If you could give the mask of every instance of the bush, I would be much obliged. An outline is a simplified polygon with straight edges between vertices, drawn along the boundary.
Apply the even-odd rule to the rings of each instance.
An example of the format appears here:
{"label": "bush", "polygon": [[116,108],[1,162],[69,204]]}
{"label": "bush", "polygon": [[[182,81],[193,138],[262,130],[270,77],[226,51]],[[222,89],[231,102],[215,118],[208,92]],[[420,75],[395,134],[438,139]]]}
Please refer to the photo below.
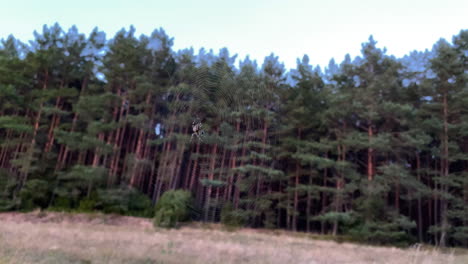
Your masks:
{"label": "bush", "polygon": [[18,199],[14,200],[13,197],[14,190],[17,188],[18,182],[14,176],[10,174],[8,170],[0,168],[0,212],[5,211],[9,211],[13,210],[18,207],[19,203]]}
{"label": "bush", "polygon": [[128,214],[132,216],[147,217],[152,217],[154,214],[154,208],[153,208],[151,199],[146,195],[137,191],[134,191],[129,194],[128,207]]}
{"label": "bush", "polygon": [[245,215],[243,214],[241,210],[236,210],[232,204],[233,203],[227,202],[223,207],[221,211],[221,223],[222,223],[228,227],[234,228],[236,227],[240,227],[245,225],[246,219]]}
{"label": "bush", "polygon": [[169,228],[174,227],[180,222],[187,221],[190,217],[190,212],[193,207],[193,203],[190,192],[183,190],[171,190],[164,193],[157,203],[155,207],[155,211],[154,224],[157,227],[164,227]]}
{"label": "bush", "polygon": [[153,212],[151,201],[148,197],[135,189],[126,187],[115,188],[117,189],[104,190],[100,190],[99,193],[98,203],[95,205],[95,209],[99,209],[106,213],[114,213],[118,214],[135,216],[148,217],[152,217],[154,213]]}
{"label": "bush", "polygon": [[15,201],[11,199],[6,199],[0,198],[0,212],[2,212],[11,211],[15,209],[16,205]]}
{"label": "bush", "polygon": [[88,198],[85,198],[80,201],[78,209],[79,212],[93,212],[95,209],[97,202],[96,203],[96,198],[92,197]]}
{"label": "bush", "polygon": [[352,240],[366,243],[382,245],[393,245],[403,247],[405,247],[415,242],[416,242],[407,231],[403,229],[399,223],[395,222],[366,222],[349,231],[349,236],[350,234]]}
{"label": "bush", "polygon": [[344,233],[350,236],[355,241],[372,244],[406,246],[415,242],[416,242],[415,238],[411,235],[412,231],[416,226],[416,223],[405,216],[399,214],[397,210],[388,208],[385,204],[385,198],[377,194],[371,194],[369,195],[365,195],[355,201],[355,206],[358,212],[357,216],[351,225],[347,225]]}
{"label": "bush", "polygon": [[43,209],[47,207],[50,198],[50,194],[49,185],[47,181],[36,179],[28,180],[25,185],[20,192],[21,202],[21,209],[25,211],[29,211],[39,207],[39,208]]}
{"label": "bush", "polygon": [[71,199],[65,197],[59,196],[60,197],[56,197],[53,203],[53,206],[49,207],[48,210],[53,211],[70,211],[72,207],[72,203]]}

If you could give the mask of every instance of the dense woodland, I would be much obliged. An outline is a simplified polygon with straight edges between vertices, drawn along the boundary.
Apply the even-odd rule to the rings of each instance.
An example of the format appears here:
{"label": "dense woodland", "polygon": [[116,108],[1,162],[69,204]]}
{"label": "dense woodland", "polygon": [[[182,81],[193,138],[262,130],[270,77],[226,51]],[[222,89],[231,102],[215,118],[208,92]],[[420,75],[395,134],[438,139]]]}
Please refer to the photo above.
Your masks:
{"label": "dense woodland", "polygon": [[[190,191],[198,209],[198,221],[227,221],[256,228],[277,228],[352,237],[373,243],[414,243],[419,241],[444,246],[468,246],[468,30],[463,30],[450,41],[440,40],[430,50],[413,52],[401,58],[388,55],[371,36],[362,46],[361,56],[353,58],[347,55],[340,64],[332,60],[327,68],[313,67],[307,56],[297,60],[297,67],[288,71],[273,53],[259,65],[247,57],[239,61],[224,48],[216,54],[202,49],[196,55],[193,49],[172,50],[173,40],[160,28],[149,35],[135,36],[135,28],[123,29],[110,39],[97,28],[89,34],[81,34],[75,26],[66,31],[56,24],[45,27],[26,45],[12,36],[2,39],[0,46],[0,211],[29,210],[39,207],[51,209],[97,210],[131,215],[152,216],[155,202],[168,190],[182,189]],[[205,132],[202,139],[192,138],[192,121],[201,121]]]}

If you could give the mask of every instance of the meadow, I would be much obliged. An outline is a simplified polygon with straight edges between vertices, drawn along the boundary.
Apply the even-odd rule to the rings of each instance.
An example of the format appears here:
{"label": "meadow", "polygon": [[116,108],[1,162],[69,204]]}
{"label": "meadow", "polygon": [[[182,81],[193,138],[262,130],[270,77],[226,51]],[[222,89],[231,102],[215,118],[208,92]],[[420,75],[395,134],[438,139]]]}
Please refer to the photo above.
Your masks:
{"label": "meadow", "polygon": [[0,213],[0,264],[19,263],[156,263],[178,264],[187,263],[195,264],[236,263],[279,263],[330,264],[334,263],[391,264],[434,264],[438,263],[451,264],[468,263],[468,251],[460,249],[447,249],[443,250],[431,247],[416,246],[405,249],[390,247],[382,247],[343,243],[322,239],[318,236],[282,231],[255,229],[246,229],[228,230],[217,224],[191,224],[175,229],[155,229],[150,219],[112,215],[94,214],[75,214],[37,211],[30,213]]}

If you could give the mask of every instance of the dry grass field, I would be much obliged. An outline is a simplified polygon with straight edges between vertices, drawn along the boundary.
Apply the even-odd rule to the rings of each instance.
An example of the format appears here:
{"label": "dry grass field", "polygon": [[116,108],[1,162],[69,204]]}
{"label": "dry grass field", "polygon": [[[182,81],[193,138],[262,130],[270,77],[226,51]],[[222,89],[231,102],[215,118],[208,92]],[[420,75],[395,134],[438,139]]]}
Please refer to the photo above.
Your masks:
{"label": "dry grass field", "polygon": [[464,264],[468,263],[468,256],[464,250],[449,250],[444,252],[434,249],[422,249],[418,248],[404,249],[368,246],[313,239],[304,235],[299,235],[286,232],[278,232],[243,229],[232,232],[225,231],[218,227],[205,228],[189,226],[174,230],[154,229],[150,220],[137,218],[95,214],[73,214],[36,212],[27,214],[15,213],[0,213],[0,264],[9,263],[137,263],[201,264],[218,263],[226,264],[235,263],[309,264],[323,263],[410,264]]}

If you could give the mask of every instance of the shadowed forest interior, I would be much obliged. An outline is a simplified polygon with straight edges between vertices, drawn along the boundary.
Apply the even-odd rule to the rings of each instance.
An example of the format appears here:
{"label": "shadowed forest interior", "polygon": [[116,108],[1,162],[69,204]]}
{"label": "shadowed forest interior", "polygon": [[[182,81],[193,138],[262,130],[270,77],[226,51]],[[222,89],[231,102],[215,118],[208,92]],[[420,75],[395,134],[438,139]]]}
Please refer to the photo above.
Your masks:
{"label": "shadowed forest interior", "polygon": [[[295,69],[287,70],[274,53],[258,64],[247,57],[239,60],[225,48],[216,53],[211,50],[172,50],[174,39],[158,28],[150,35],[135,36],[135,28],[123,29],[110,39],[97,28],[89,34],[80,33],[76,27],[65,30],[56,24],[45,27],[27,44],[10,36],[0,42],[0,211],[29,210],[35,209],[95,211],[150,217],[154,216],[154,205],[166,191],[181,189],[191,192],[196,209],[196,220],[228,223],[259,228],[277,228],[343,236],[370,243],[403,245],[420,241],[442,246],[468,246],[468,30],[462,30],[450,40],[440,40],[429,50],[412,52],[401,58],[388,55],[371,36],[362,46],[361,56],[354,58],[346,56],[342,62],[331,61],[325,69],[315,66],[305,54]],[[200,120],[205,132],[201,140],[192,136],[192,123]]]}

